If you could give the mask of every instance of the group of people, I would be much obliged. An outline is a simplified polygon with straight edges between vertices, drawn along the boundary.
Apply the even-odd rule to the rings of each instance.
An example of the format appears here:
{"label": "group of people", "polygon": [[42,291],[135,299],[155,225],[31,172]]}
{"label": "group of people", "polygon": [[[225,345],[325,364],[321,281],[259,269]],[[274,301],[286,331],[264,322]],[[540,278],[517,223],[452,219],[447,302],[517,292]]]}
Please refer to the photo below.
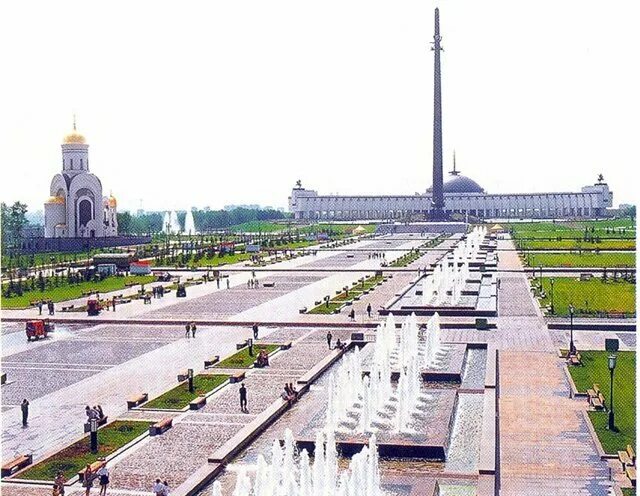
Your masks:
{"label": "group of people", "polygon": [[162,298],[164,295],[165,289],[164,291],[164,286],[160,285],[158,285],[152,287],[152,292],[153,298]]}
{"label": "group of people", "polygon": [[99,420],[103,418],[104,418],[104,413],[101,406],[99,405],[98,405],[91,407],[88,404],[85,408],[85,413],[87,417],[88,421],[95,419],[95,420]]}
{"label": "group of people", "polygon": [[84,471],[83,480],[83,486],[85,489],[85,496],[89,496],[95,480],[97,477],[100,488],[99,496],[106,496],[107,488],[109,484],[109,471],[105,464],[94,473],[90,464],[87,464]]}
{"label": "group of people", "polygon": [[294,388],[292,383],[285,383],[284,388],[281,394],[281,398],[286,401],[290,405],[297,400],[298,396],[298,391]]}
{"label": "group of people", "polygon": [[38,301],[37,305],[39,311],[39,315],[42,315],[42,309],[45,304],[46,304],[48,310],[48,314],[50,315],[54,315],[55,313],[55,306],[53,302],[50,299],[46,301],[42,300]]}
{"label": "group of people", "polygon": [[333,336],[331,332],[332,331],[328,331],[326,337],[329,350],[334,349],[338,349],[340,350],[344,349],[346,345],[338,338],[336,341],[335,345],[333,348],[332,345]]}
{"label": "group of people", "polygon": [[169,486],[166,480],[162,481],[160,479],[156,479],[155,483],[152,489],[153,492],[155,496],[168,496],[169,494]]}
{"label": "group of people", "polygon": [[261,349],[257,357],[255,362],[255,366],[258,368],[262,368],[268,366],[269,366],[269,356],[266,350],[265,348]]}
{"label": "group of people", "polygon": [[197,328],[195,322],[190,322],[185,325],[185,337],[187,338],[191,338],[189,337],[195,338],[196,336],[196,332]]}
{"label": "group of people", "polygon": [[247,282],[247,288],[250,289],[258,289],[259,287],[259,282],[257,278],[249,278]]}
{"label": "group of people", "polygon": [[386,258],[385,253],[381,252],[372,252],[374,253],[369,253],[368,256],[369,259],[377,259],[381,258],[384,259]]}

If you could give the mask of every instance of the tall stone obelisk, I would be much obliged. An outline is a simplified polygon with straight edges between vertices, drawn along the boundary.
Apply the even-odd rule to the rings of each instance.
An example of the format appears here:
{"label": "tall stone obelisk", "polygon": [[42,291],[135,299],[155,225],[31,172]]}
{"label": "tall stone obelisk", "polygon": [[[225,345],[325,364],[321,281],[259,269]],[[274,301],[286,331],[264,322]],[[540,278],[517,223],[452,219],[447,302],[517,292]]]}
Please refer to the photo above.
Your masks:
{"label": "tall stone obelisk", "polygon": [[441,85],[440,52],[443,50],[440,44],[441,40],[439,25],[439,9],[435,8],[435,27],[434,40],[432,48],[434,52],[434,110],[433,133],[433,171],[432,194],[432,203],[431,218],[436,221],[445,219],[444,206],[443,181],[442,131]]}

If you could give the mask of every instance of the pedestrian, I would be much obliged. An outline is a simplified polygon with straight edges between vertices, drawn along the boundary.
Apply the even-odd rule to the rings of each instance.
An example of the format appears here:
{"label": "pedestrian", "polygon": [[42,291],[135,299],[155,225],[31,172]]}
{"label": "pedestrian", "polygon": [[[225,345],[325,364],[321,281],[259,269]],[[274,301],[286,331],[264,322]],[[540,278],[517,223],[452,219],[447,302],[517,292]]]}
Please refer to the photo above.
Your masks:
{"label": "pedestrian", "polygon": [[38,303],[39,315],[42,315],[42,311],[43,303],[41,299]]}
{"label": "pedestrian", "polygon": [[185,326],[185,336],[186,338],[190,338],[190,332],[191,328],[189,323],[188,322]]}
{"label": "pedestrian", "polygon": [[64,485],[66,481],[66,479],[62,471],[58,471],[54,480],[54,484],[57,489],[57,494],[60,496],[64,496],[65,492],[65,487]]}
{"label": "pedestrian", "polygon": [[196,336],[196,326],[195,322],[192,322],[191,325],[191,329],[192,337],[195,338]]}
{"label": "pedestrian", "polygon": [[353,321],[355,321],[355,310],[352,308],[349,314],[350,319]]}
{"label": "pedestrian", "polygon": [[160,479],[156,479],[155,483],[152,489],[153,492],[155,496],[163,496],[164,489],[164,485],[162,483]]}
{"label": "pedestrian", "polygon": [[366,310],[369,318],[371,318],[371,314],[372,308],[370,302],[367,306]]}
{"label": "pedestrian", "polygon": [[254,339],[255,340],[259,339],[258,338],[259,331],[258,324],[256,323],[254,323],[253,328],[252,326]]}
{"label": "pedestrian", "polygon": [[47,304],[48,308],[49,315],[54,315],[55,311],[53,302],[50,299]]}
{"label": "pedestrian", "polygon": [[248,279],[247,282],[247,288],[249,289],[250,287],[251,279]]}
{"label": "pedestrian", "polygon": [[89,463],[88,465],[87,463],[83,477],[83,482],[82,486],[85,487],[85,496],[90,496],[90,491],[93,485],[94,474]]}
{"label": "pedestrian", "polygon": [[116,296],[113,296],[112,301],[112,309],[114,313],[116,310]]}
{"label": "pedestrian", "polygon": [[26,398],[22,401],[21,405],[22,419],[22,423],[23,427],[27,427],[28,423],[29,407],[29,403]]}
{"label": "pedestrian", "polygon": [[328,348],[331,349],[332,334],[331,331],[328,331],[327,334],[326,339],[327,337]]}
{"label": "pedestrian", "polygon": [[164,488],[163,489],[162,495],[165,496],[169,496],[169,486],[167,481],[165,480],[164,479],[163,484]]}
{"label": "pedestrian", "polygon": [[97,471],[97,475],[99,478],[100,491],[99,494],[101,496],[106,496],[107,488],[109,484],[109,471],[105,464]]}
{"label": "pedestrian", "polygon": [[243,381],[239,390],[241,411],[245,413],[247,413],[248,412],[247,407],[247,391]]}
{"label": "pedestrian", "polygon": [[217,289],[220,289],[220,279],[218,276],[216,279]]}
{"label": "pedestrian", "polygon": [[226,279],[226,288],[228,289],[230,288],[230,284],[228,276]]}

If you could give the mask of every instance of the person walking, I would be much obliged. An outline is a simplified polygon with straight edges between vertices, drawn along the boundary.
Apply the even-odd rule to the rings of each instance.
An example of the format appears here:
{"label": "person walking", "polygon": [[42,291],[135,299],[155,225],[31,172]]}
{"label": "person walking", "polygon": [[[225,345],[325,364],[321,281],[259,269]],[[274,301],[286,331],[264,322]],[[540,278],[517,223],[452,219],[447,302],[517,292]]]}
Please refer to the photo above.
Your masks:
{"label": "person walking", "polygon": [[163,490],[162,495],[165,496],[169,496],[170,492],[169,490],[169,486],[167,480],[164,480],[163,483]]}
{"label": "person walking", "polygon": [[355,310],[352,308],[349,314],[349,316],[351,320],[351,321],[355,321]]}
{"label": "person walking", "polygon": [[331,331],[328,331],[327,334],[326,338],[327,340],[328,348],[331,349],[331,345],[332,337]]}
{"label": "person walking", "polygon": [[258,324],[257,323],[253,323],[255,324],[252,326],[254,340],[258,340],[258,336],[259,332]]}
{"label": "person walking", "polygon": [[38,303],[39,315],[43,315],[42,314],[43,301],[41,299]]}
{"label": "person walking", "polygon": [[113,296],[112,301],[112,309],[114,313],[116,310],[116,296]]}
{"label": "person walking", "polygon": [[29,403],[27,399],[26,398],[22,401],[21,405],[22,419],[22,423],[23,427],[27,427],[28,423],[29,407]]}
{"label": "person walking", "polygon": [[220,289],[220,279],[218,276],[216,279],[217,289]]}
{"label": "person walking", "polygon": [[107,488],[109,484],[109,471],[105,464],[97,471],[97,475],[99,478],[100,491],[99,494],[101,496],[106,496]]}
{"label": "person walking", "polygon": [[190,332],[191,328],[189,323],[188,322],[185,326],[185,336],[186,338],[190,338]]}
{"label": "person walking", "polygon": [[230,282],[228,276],[226,279],[226,288],[229,289],[230,287]]}
{"label": "person walking", "polygon": [[57,494],[60,496],[64,496],[65,492],[65,488],[64,484],[66,483],[66,479],[62,471],[58,471],[54,480],[54,486],[55,486],[57,490]]}
{"label": "person walking", "polygon": [[86,464],[85,471],[83,477],[83,482],[82,486],[85,487],[85,496],[90,496],[90,491],[93,486],[94,474],[91,468],[91,464]]}
{"label": "person walking", "polygon": [[161,481],[160,479],[156,479],[155,483],[152,489],[152,493],[153,492],[155,496],[163,496],[164,490],[164,486]]}
{"label": "person walking", "polygon": [[241,411],[245,413],[249,412],[248,411],[247,406],[247,391],[244,382],[243,382],[239,390]]}
{"label": "person walking", "polygon": [[191,328],[192,338],[195,338],[196,336],[196,326],[195,322],[192,322],[191,324]]}
{"label": "person walking", "polygon": [[367,313],[369,318],[371,318],[371,314],[372,308],[370,303],[369,303],[366,308]]}
{"label": "person walking", "polygon": [[247,282],[247,289],[251,288],[250,287],[251,279],[248,279]]}

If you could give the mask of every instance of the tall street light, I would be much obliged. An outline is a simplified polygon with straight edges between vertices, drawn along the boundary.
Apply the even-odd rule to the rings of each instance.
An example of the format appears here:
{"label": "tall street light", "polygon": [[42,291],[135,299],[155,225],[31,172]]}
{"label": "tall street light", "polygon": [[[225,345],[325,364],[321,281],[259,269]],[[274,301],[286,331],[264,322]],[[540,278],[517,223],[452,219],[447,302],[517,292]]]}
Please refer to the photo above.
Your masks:
{"label": "tall street light", "polygon": [[573,333],[573,324],[574,312],[574,308],[572,304],[569,305],[570,323],[570,337],[569,356],[575,355],[576,353],[576,349],[574,344]]}
{"label": "tall street light", "polygon": [[608,421],[608,427],[610,431],[615,431],[614,415],[613,400],[613,385],[614,371],[616,366],[617,356],[615,355],[610,355],[608,358],[608,367],[610,371],[610,403]]}

